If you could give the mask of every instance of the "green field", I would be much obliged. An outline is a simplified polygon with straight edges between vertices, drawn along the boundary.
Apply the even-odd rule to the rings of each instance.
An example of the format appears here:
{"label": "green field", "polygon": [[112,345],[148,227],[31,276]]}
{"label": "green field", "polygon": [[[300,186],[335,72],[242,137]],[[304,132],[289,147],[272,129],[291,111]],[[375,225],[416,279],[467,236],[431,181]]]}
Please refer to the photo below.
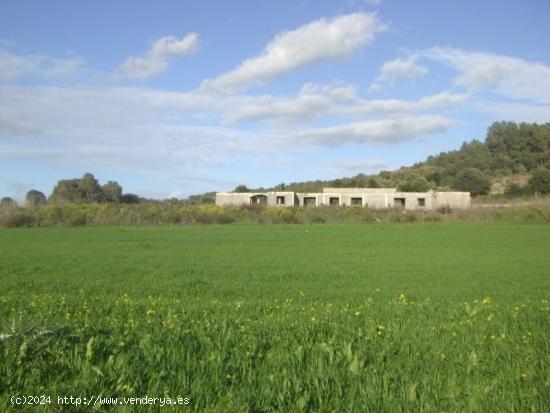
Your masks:
{"label": "green field", "polygon": [[[550,225],[447,223],[426,224],[316,225],[251,225],[0,229],[0,412],[14,409],[9,398],[14,395],[51,395],[52,405],[25,406],[17,411],[91,411],[91,406],[58,407],[57,395],[117,397],[189,397],[187,406],[158,408],[119,405],[115,411],[299,412],[304,411],[356,412],[439,411],[457,412],[550,411]],[[95,411],[114,411],[110,405],[95,406]]]}

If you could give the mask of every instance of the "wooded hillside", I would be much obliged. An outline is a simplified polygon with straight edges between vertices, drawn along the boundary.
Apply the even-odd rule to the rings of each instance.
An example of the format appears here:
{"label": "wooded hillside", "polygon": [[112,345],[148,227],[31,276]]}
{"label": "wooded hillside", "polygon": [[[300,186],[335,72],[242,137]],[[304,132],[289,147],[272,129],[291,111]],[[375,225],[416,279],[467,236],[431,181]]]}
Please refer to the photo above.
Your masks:
{"label": "wooded hillside", "polygon": [[[527,185],[523,188],[513,184],[506,190],[520,192],[525,191],[550,192],[550,151],[550,123],[537,124],[506,122],[496,122],[489,127],[484,142],[476,139],[462,144],[460,149],[428,157],[426,161],[418,163],[410,167],[403,167],[395,171],[383,171],[375,175],[359,174],[353,177],[322,181],[295,182],[285,185],[285,190],[303,192],[318,192],[324,187],[396,187],[403,191],[424,191],[430,189],[439,189],[448,190],[452,189],[469,191],[476,195],[489,193],[492,180],[499,177],[522,175],[534,176],[543,183],[542,187],[533,188]],[[279,186],[268,189],[280,189]],[[545,191],[545,183],[549,186]]]}

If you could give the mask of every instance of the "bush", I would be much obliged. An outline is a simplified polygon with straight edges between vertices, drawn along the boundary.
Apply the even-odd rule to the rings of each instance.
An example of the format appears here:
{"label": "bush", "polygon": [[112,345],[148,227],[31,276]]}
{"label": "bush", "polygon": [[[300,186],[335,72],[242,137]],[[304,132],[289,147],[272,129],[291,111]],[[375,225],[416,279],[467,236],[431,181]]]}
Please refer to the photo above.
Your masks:
{"label": "bush", "polygon": [[529,187],[532,192],[543,194],[547,194],[550,193],[550,170],[543,168],[538,168],[533,174],[529,182]]}
{"label": "bush", "polygon": [[7,227],[28,227],[35,226],[37,223],[36,217],[30,212],[19,211],[14,213],[8,214],[2,221],[3,225]]}
{"label": "bush", "polygon": [[304,222],[304,214],[302,210],[298,208],[283,208],[278,207],[274,208],[264,208],[258,218],[258,222],[262,223],[285,224],[298,224]]}
{"label": "bush", "polygon": [[456,175],[454,180],[453,187],[459,190],[466,191],[470,192],[472,196],[483,195],[489,193],[491,186],[489,178],[485,176],[483,172],[476,168],[467,168]]}
{"label": "bush", "polygon": [[510,183],[505,189],[504,195],[507,197],[511,198],[525,196],[523,195],[527,195],[532,192],[531,191],[529,187],[523,187],[517,184],[513,183]]}

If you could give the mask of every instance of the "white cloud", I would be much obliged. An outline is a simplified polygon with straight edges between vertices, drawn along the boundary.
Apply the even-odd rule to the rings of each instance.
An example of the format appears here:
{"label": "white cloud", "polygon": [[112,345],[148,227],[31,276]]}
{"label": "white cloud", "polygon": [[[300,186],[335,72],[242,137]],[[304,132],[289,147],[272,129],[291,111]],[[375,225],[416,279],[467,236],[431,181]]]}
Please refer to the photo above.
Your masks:
{"label": "white cloud", "polygon": [[163,37],[154,42],[149,51],[143,56],[134,57],[130,56],[124,62],[116,71],[116,77],[125,77],[125,78],[142,80],[161,73],[167,69],[171,57],[178,56],[184,56],[192,53],[198,48],[199,42],[199,36],[195,33],[189,33],[179,40],[173,36],[169,36]]}
{"label": "white cloud", "polygon": [[84,60],[76,57],[62,58],[53,58],[37,54],[15,54],[5,49],[0,48],[0,80],[9,81],[31,76],[43,78],[62,78],[73,75],[79,72],[84,68],[85,64]]}
{"label": "white cloud", "polygon": [[71,58],[57,59],[51,59],[49,67],[45,68],[44,75],[48,77],[64,77],[71,76],[76,73],[83,71],[85,69],[86,63],[83,59],[75,57]]}
{"label": "white cloud", "polygon": [[483,99],[478,99],[473,103],[473,107],[479,112],[489,114],[492,120],[503,120],[514,121],[519,123],[524,122],[531,122],[544,123],[550,120],[550,104],[538,104],[511,102],[506,102]]}
{"label": "white cloud", "polygon": [[417,112],[425,112],[437,110],[446,110],[457,106],[465,102],[470,97],[466,94],[456,94],[445,91],[438,94],[424,97],[419,100],[415,101],[396,99],[363,100],[355,107],[351,109],[352,113],[369,115],[391,114]]}
{"label": "white cloud", "polygon": [[355,87],[349,84],[339,83],[332,84],[320,87],[309,83],[304,85],[296,97],[286,98],[275,97],[269,95],[251,99],[246,103],[235,107],[225,115],[225,121],[232,122],[269,120],[286,123],[291,122],[306,122],[336,112],[340,105],[344,105],[357,100]]}
{"label": "white cloud", "polygon": [[386,161],[379,159],[372,159],[374,160],[362,161],[345,161],[333,162],[331,165],[334,169],[346,171],[362,171],[366,172],[377,171],[390,168],[390,165]]}
{"label": "white cloud", "polygon": [[429,73],[428,69],[416,63],[419,57],[417,54],[406,57],[408,58],[400,58],[384,63],[380,69],[378,75],[369,88],[370,91],[377,91],[388,85],[392,87],[396,85],[400,80],[404,79],[412,81],[424,76]]}
{"label": "white cloud", "polygon": [[419,100],[418,103],[419,108],[427,110],[434,110],[432,109],[443,110],[452,108],[465,102],[469,98],[469,94],[460,94],[452,93],[445,91],[438,94],[424,97]]}
{"label": "white cloud", "polygon": [[168,36],[161,38],[154,43],[151,49],[151,55],[158,56],[182,56],[195,51],[198,46],[199,40],[198,34],[194,33],[189,33],[179,40],[173,36]]}
{"label": "white cloud", "polygon": [[367,121],[351,123],[325,128],[316,128],[297,132],[290,135],[289,139],[297,144],[306,145],[339,146],[350,144],[394,144],[414,140],[429,134],[445,132],[449,127],[458,122],[445,117],[433,115],[411,117],[407,116],[388,119]]}
{"label": "white cloud", "polygon": [[342,83],[336,83],[323,86],[316,86],[308,82],[295,97],[278,97],[267,95],[242,99],[241,104],[230,107],[228,112],[224,114],[224,120],[230,123],[248,121],[268,121],[286,124],[291,123],[297,124],[334,116],[351,118],[356,117],[374,116],[433,111],[448,110],[458,106],[463,103],[470,97],[466,94],[457,94],[446,91],[433,95],[427,96],[416,101],[396,99],[367,100],[360,97],[353,85]]}
{"label": "white cloud", "polygon": [[469,52],[452,48],[435,47],[419,53],[424,57],[446,63],[460,74],[454,79],[455,84],[468,87],[474,90],[488,90],[495,91],[506,97],[518,99],[529,99],[539,102],[550,102],[550,66],[537,62],[532,62],[513,57],[495,54],[478,52]]}
{"label": "white cloud", "polygon": [[255,85],[262,85],[281,76],[290,71],[323,60],[343,58],[349,56],[357,49],[373,41],[376,33],[385,30],[386,25],[381,22],[375,13],[357,13],[329,19],[321,19],[310,23],[291,31],[280,33],[268,44],[260,55],[246,60],[235,69],[216,78],[204,81],[202,87],[209,90],[230,92]]}
{"label": "white cloud", "polygon": [[118,169],[160,171],[194,170],[201,167],[217,167],[225,163],[227,153],[238,153],[235,159],[255,151],[262,151],[266,144],[260,144],[258,136],[242,131],[214,126],[208,120],[199,125],[194,115],[214,114],[219,105],[211,97],[195,94],[156,91],[142,88],[104,87],[0,86],[0,162],[17,160],[26,161],[37,161],[43,164],[87,166],[91,168],[105,167]]}
{"label": "white cloud", "polygon": [[0,49],[0,80],[10,80],[23,77],[32,73],[38,69],[42,60],[40,56],[35,55],[19,56],[11,53],[4,49]]}

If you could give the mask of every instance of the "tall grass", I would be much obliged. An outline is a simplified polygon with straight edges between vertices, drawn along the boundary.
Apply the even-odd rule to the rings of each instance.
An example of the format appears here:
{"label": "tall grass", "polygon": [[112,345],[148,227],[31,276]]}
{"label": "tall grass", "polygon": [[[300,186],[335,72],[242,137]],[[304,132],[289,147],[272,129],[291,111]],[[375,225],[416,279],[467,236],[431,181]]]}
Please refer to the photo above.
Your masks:
{"label": "tall grass", "polygon": [[366,208],[344,207],[293,208],[244,206],[242,207],[222,207],[210,204],[193,206],[182,206],[167,204],[142,204],[136,205],[102,204],[72,205],[50,205],[32,208],[22,207],[0,211],[0,226],[11,227],[109,225],[154,225],[199,224],[259,223],[274,224],[337,223],[379,223],[383,222],[398,223],[445,221],[477,221],[533,223],[550,223],[550,206],[534,206],[511,208],[474,208],[467,210],[409,211],[393,210],[377,210]]}
{"label": "tall grass", "polygon": [[[17,320],[5,333],[1,346],[3,355],[0,400],[2,411],[10,410],[8,396],[12,394],[35,394],[119,397],[155,396],[188,397],[191,401],[187,411],[233,412],[268,411],[299,412],[303,411],[376,412],[421,411],[478,412],[526,411],[545,412],[550,406],[548,336],[550,308],[547,300],[535,302],[527,300],[504,305],[484,297],[461,303],[435,304],[428,299],[415,301],[402,294],[387,301],[367,296],[364,302],[330,302],[291,297],[256,305],[197,298],[185,301],[152,296],[147,299],[122,294],[112,302],[76,292],[73,296],[32,296],[27,303],[3,302],[26,312],[23,320],[11,312],[8,317]],[[40,326],[25,325],[25,318],[40,319]],[[152,411],[151,407],[134,407],[135,411]],[[90,411],[82,406],[69,411]],[[51,406],[49,411],[58,411],[58,406]]]}

